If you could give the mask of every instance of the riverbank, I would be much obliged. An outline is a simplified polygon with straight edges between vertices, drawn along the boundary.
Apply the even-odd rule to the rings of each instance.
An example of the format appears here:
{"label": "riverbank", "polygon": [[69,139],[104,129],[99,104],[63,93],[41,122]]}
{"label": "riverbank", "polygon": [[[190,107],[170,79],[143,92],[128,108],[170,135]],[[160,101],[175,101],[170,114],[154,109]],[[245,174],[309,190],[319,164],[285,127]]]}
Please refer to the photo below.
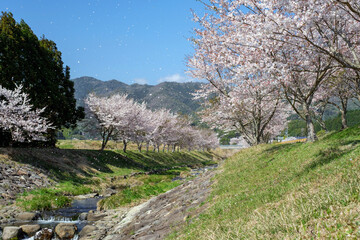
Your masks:
{"label": "riverbank", "polygon": [[[79,195],[94,192],[110,192],[117,188],[124,188],[123,184],[116,185],[119,180],[133,176],[142,174],[147,176],[155,173],[168,171],[169,175],[177,175],[189,168],[215,163],[217,156],[207,152],[191,152],[159,153],[155,152],[141,153],[134,151],[129,151],[125,153],[121,151],[109,150],[104,151],[92,150],[59,149],[9,148],[0,148],[0,153],[1,175],[3,179],[0,186],[1,198],[0,202],[2,206],[13,203],[18,194],[22,192],[29,192],[29,190],[42,188],[52,185],[52,190],[43,192],[39,191],[30,192],[30,194],[39,196],[44,195],[52,195],[55,199],[57,195],[68,196]],[[45,206],[34,206],[26,210],[45,210],[52,207],[62,207],[61,202],[55,202],[50,199]],[[23,185],[24,178],[30,185]],[[125,183],[125,186],[140,183]],[[27,181],[33,177],[35,181]]]}
{"label": "riverbank", "polygon": [[187,224],[192,222],[201,213],[211,205],[206,201],[211,191],[212,179],[217,173],[217,165],[213,165],[206,167],[193,169],[191,173],[194,177],[192,180],[185,181],[183,184],[140,204],[140,205],[130,208],[120,208],[113,210],[105,211],[106,216],[102,219],[92,224],[93,231],[81,236],[80,240],[116,240],[137,239],[141,240],[152,239],[163,239],[173,232],[181,229]]}
{"label": "riverbank", "polygon": [[170,239],[329,239],[360,239],[359,225],[360,221],[360,127],[354,127],[340,132],[327,134],[318,141],[313,143],[274,144],[262,145],[243,150],[226,160],[223,165],[221,174],[216,175],[212,194],[208,201],[212,206],[183,230],[173,234]]}
{"label": "riverbank", "polygon": [[[55,149],[24,149],[16,148],[12,149],[0,148],[0,164],[4,165],[3,169],[7,171],[11,168],[10,175],[1,174],[9,181],[9,176],[22,179],[19,173],[23,173],[26,179],[34,175],[34,179],[46,180],[44,184],[26,183],[30,186],[24,188],[20,187],[5,189],[11,192],[11,198],[7,198],[5,194],[1,195],[2,201],[0,212],[1,217],[0,222],[4,226],[8,223],[16,222],[16,218],[22,211],[45,211],[66,206],[70,204],[75,196],[92,193],[102,198],[96,207],[98,211],[122,207],[130,208],[152,197],[165,192],[181,184],[185,180],[193,178],[190,173],[190,169],[197,168],[216,163],[222,157],[214,152],[177,152],[173,153],[161,152],[144,152],[130,151],[126,152],[110,150],[102,151],[93,150]],[[12,185],[16,186],[23,183],[14,181]],[[0,184],[0,189],[4,189],[5,184]],[[38,173],[40,177],[33,174]]]}

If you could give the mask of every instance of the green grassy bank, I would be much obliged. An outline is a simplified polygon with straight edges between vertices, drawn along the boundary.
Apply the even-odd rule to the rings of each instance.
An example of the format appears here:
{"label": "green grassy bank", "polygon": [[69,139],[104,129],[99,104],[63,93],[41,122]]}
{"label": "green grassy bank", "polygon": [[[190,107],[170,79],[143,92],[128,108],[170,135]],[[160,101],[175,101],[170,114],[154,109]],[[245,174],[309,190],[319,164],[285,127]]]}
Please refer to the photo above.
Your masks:
{"label": "green grassy bank", "polygon": [[[103,193],[107,189],[112,189],[119,192],[118,198],[103,201],[103,208],[112,208],[129,204],[135,204],[140,201],[168,190],[180,184],[180,182],[172,182],[171,179],[180,174],[186,175],[190,167],[201,166],[214,163],[216,157],[213,153],[192,151],[193,152],[159,152],[148,152],[128,151],[125,153],[119,150],[105,150],[105,151],[81,149],[63,149],[9,148],[0,148],[0,161],[11,161],[21,164],[30,165],[36,169],[42,169],[48,177],[54,181],[54,185],[48,188],[38,189],[22,194],[18,197],[17,204],[27,210],[39,210],[63,207],[71,202],[72,196],[95,192]],[[123,176],[146,171],[171,169],[154,175],[139,175],[124,178]]]}
{"label": "green grassy bank", "polygon": [[263,145],[244,150],[229,158],[223,166],[223,172],[217,175],[212,195],[208,201],[213,205],[196,220],[192,221],[183,231],[172,234],[169,238],[190,239],[327,239],[358,239],[360,235],[360,127],[355,127],[341,132],[326,135],[320,140],[314,143],[301,143],[278,145]]}

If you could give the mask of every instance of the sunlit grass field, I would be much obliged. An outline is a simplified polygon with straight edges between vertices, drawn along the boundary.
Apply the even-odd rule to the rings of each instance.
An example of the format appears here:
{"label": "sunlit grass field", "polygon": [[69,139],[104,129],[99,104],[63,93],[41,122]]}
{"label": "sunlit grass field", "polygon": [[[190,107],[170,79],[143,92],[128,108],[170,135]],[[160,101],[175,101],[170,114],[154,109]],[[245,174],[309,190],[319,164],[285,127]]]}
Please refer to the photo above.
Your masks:
{"label": "sunlit grass field", "polygon": [[263,145],[243,150],[226,161],[222,168],[222,172],[216,176],[212,195],[208,201],[213,205],[197,219],[192,220],[183,231],[172,234],[169,238],[186,239],[311,239],[360,239],[360,127],[355,127],[341,132],[328,134],[315,143],[298,143],[278,145]]}
{"label": "sunlit grass field", "polygon": [[[101,141],[99,140],[58,140],[56,146],[61,149],[84,149],[97,150],[101,149]],[[123,145],[122,142],[117,142],[110,140],[107,145],[105,149],[106,150],[119,150],[123,149]],[[127,146],[127,150],[138,150],[137,145],[133,143],[129,143]]]}

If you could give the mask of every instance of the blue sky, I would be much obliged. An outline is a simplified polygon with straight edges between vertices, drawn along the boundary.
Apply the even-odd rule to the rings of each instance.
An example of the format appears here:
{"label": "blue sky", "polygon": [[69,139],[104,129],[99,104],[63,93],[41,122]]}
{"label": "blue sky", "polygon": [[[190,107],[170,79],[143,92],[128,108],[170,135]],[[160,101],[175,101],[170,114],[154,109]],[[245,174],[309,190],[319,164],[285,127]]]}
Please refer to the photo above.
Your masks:
{"label": "blue sky", "polygon": [[156,84],[163,81],[190,81],[185,73],[186,69],[186,56],[191,55],[193,48],[188,38],[192,36],[192,31],[196,24],[192,22],[191,9],[198,13],[204,13],[204,6],[195,0],[84,0],[0,0],[0,10],[12,12],[16,20],[24,19],[37,36],[43,36],[54,41],[62,53],[63,62],[71,68],[71,79],[83,76],[89,76],[104,80],[116,79],[129,84],[138,83]]}

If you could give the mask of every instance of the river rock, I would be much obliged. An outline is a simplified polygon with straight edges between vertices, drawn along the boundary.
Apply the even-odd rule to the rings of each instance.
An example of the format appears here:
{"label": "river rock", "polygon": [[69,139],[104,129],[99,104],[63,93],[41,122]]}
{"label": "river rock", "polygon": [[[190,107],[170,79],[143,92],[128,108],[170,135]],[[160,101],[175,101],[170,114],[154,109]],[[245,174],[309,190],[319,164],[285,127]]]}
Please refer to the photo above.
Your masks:
{"label": "river rock", "polygon": [[53,236],[53,234],[54,234],[52,229],[45,228],[41,230],[36,233],[34,237],[34,240],[51,240]]}
{"label": "river rock", "polygon": [[81,238],[85,237],[85,236],[94,231],[97,230],[97,227],[92,225],[87,225],[80,231],[79,236],[80,240],[81,240]]}
{"label": "river rock", "polygon": [[81,195],[75,196],[74,199],[79,200],[87,199],[90,198],[94,198],[100,195],[97,193],[89,193],[91,194]]}
{"label": "river rock", "polygon": [[69,223],[59,223],[55,228],[55,232],[61,240],[71,239],[74,237],[76,230],[77,232],[77,227],[75,224]]}
{"label": "river rock", "polygon": [[41,229],[40,225],[36,224],[30,224],[32,225],[28,224],[30,225],[24,225],[20,226],[20,227],[24,233],[26,233],[29,237],[30,235],[30,237],[35,235],[36,233],[37,232]]}
{"label": "river rock", "polygon": [[88,213],[84,212],[85,213],[81,213],[78,218],[80,221],[84,221],[87,220]]}
{"label": "river rock", "polygon": [[3,231],[2,239],[4,240],[8,240],[17,239],[21,237],[22,233],[22,231],[20,227],[10,226],[8,226],[4,228]]}
{"label": "river rock", "polygon": [[27,212],[23,212],[16,216],[16,219],[22,221],[30,221],[39,219],[42,216],[38,213]]}
{"label": "river rock", "polygon": [[93,211],[89,211],[88,215],[87,216],[87,220],[90,221],[97,221],[107,216],[107,214],[103,213],[94,213]]}

